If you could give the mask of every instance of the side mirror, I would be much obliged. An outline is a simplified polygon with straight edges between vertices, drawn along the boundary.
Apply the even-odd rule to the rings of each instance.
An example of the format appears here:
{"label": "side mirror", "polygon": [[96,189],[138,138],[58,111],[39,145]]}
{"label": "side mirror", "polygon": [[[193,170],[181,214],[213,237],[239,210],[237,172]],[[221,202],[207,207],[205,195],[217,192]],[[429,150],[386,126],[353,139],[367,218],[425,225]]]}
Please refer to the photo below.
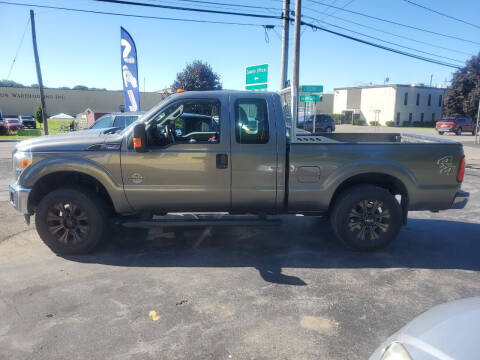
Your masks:
{"label": "side mirror", "polygon": [[147,138],[146,134],[145,123],[141,122],[143,123],[140,123],[136,124],[133,130],[133,146],[135,151],[138,152],[142,153],[143,152],[147,152]]}

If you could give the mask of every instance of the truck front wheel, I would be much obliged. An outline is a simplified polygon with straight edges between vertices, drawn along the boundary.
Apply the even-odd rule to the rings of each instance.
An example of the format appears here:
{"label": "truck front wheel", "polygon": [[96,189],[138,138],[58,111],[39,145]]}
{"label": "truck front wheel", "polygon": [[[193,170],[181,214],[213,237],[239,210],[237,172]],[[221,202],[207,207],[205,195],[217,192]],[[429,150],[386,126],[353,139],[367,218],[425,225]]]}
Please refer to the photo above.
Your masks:
{"label": "truck front wheel", "polygon": [[48,247],[57,254],[63,255],[84,254],[92,251],[100,242],[105,235],[109,224],[108,212],[104,203],[94,195],[90,197],[85,189],[75,187],[73,188],[62,188],[47,194],[40,202],[37,209],[35,219],[36,228],[41,238]]}
{"label": "truck front wheel", "polygon": [[335,234],[341,243],[347,247],[355,250],[370,251],[378,250],[386,247],[395,239],[399,232],[402,224],[402,212],[400,204],[390,192],[380,187],[369,185],[358,185],[347,189],[340,194],[335,203],[330,214],[330,221]]}

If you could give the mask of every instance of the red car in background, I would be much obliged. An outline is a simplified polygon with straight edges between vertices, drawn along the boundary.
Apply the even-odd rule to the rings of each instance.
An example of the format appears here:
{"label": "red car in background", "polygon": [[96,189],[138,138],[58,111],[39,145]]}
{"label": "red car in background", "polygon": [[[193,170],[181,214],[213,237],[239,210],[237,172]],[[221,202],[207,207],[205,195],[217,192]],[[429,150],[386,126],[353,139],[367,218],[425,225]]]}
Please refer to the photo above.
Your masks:
{"label": "red car in background", "polygon": [[446,132],[452,132],[457,135],[461,135],[463,131],[464,132],[470,132],[475,135],[476,128],[475,130],[476,125],[471,119],[464,117],[458,116],[453,117],[446,117],[436,123],[436,129],[439,135],[443,135]]}
{"label": "red car in background", "polygon": [[3,126],[6,127],[8,133],[12,133],[16,132],[20,129],[24,129],[24,126],[18,119],[14,118],[5,118],[3,122]]}

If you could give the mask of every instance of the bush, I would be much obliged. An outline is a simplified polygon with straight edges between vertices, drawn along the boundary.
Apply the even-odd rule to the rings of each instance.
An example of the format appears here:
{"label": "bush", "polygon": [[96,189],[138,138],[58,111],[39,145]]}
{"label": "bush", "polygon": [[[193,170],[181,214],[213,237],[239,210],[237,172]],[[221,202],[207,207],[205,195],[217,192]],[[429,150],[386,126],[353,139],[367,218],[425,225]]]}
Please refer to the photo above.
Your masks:
{"label": "bush", "polygon": [[381,126],[381,124],[377,121],[372,121],[368,124],[370,124],[370,126]]}
{"label": "bush", "polygon": [[395,126],[395,122],[393,121],[386,121],[386,126],[391,127]]}
{"label": "bush", "polygon": [[344,115],[342,114],[328,114],[333,118],[335,125],[339,125],[343,123],[344,123]]}
{"label": "bush", "polygon": [[354,119],[353,121],[353,125],[364,126],[366,125],[366,121],[362,119]]}
{"label": "bush", "polygon": [[17,135],[22,136],[39,136],[43,135],[42,131],[39,129],[19,129],[17,133]]}
{"label": "bush", "polygon": [[414,127],[435,127],[435,122],[429,121],[424,122],[418,121],[414,121],[413,124]]}

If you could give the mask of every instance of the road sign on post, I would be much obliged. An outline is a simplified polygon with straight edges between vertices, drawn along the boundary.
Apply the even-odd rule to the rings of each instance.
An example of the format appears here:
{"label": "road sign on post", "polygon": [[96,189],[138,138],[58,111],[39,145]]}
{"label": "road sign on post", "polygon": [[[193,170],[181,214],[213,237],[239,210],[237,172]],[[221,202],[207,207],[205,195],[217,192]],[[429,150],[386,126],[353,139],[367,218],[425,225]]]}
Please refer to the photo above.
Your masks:
{"label": "road sign on post", "polygon": [[301,95],[300,98],[300,102],[317,102],[322,101],[322,96],[320,95],[313,94],[311,95]]}
{"label": "road sign on post", "polygon": [[323,93],[323,85],[302,85],[301,88],[301,92],[306,93]]}
{"label": "road sign on post", "polygon": [[268,85],[268,64],[262,64],[260,65],[250,66],[246,68],[246,90],[262,90],[267,89]]}

